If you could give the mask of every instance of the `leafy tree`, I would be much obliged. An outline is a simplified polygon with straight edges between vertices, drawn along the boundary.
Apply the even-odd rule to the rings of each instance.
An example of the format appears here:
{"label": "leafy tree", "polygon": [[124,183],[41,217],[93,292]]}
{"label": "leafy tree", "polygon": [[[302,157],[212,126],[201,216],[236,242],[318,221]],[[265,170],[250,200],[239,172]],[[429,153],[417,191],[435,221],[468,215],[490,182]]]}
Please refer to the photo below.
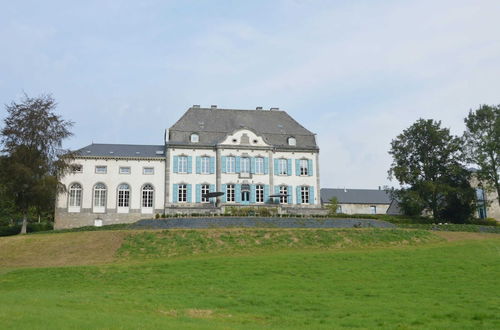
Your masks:
{"label": "leafy tree", "polygon": [[334,197],[330,198],[329,202],[326,206],[327,210],[328,208],[328,213],[329,215],[333,215],[337,214],[339,203],[337,197]]}
{"label": "leafy tree", "polygon": [[42,95],[38,97],[32,98],[25,94],[19,103],[14,102],[5,106],[8,114],[4,121],[4,126],[1,131],[1,141],[5,157],[3,170],[5,190],[13,199],[16,210],[23,215],[23,223],[21,233],[26,233],[28,213],[34,209],[38,215],[53,209],[56,193],[61,188],[58,179],[68,168],[67,162],[59,156],[66,153],[61,149],[63,140],[73,134],[69,130],[73,123],[64,120],[54,112],[56,104],[51,95]]}
{"label": "leafy tree", "polygon": [[[442,128],[440,121],[419,119],[395,139],[391,143],[390,153],[393,159],[389,173],[389,179],[395,177],[403,187],[395,193],[404,212],[409,215],[418,215],[425,211],[430,213],[434,218],[444,217],[454,222],[458,220],[449,217],[450,211],[458,202],[471,206],[474,200],[468,199],[472,190],[468,182],[468,173],[460,162],[461,146],[460,139],[451,135],[448,129]],[[461,211],[465,212],[462,216],[468,219],[472,212],[465,207]]]}
{"label": "leafy tree", "polygon": [[500,162],[500,106],[493,106],[483,105],[475,111],[471,110],[465,119],[466,129],[463,136],[467,158],[473,164],[477,165],[479,169],[476,173],[478,180],[484,183],[488,190],[496,190],[498,202],[500,206],[500,186],[499,182]]}

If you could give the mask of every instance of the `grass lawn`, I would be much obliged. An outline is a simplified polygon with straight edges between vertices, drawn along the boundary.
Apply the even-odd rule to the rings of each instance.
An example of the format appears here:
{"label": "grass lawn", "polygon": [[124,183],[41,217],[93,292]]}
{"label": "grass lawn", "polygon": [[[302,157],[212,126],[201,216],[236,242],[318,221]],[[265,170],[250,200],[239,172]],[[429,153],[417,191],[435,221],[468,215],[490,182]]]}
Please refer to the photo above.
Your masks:
{"label": "grass lawn", "polygon": [[[500,235],[468,233],[454,241],[446,241],[426,231],[385,230],[236,230],[228,237],[227,231],[174,231],[115,234],[116,259],[99,265],[35,268],[0,268],[0,323],[3,328],[264,328],[419,328],[500,328]],[[12,241],[0,241],[0,248],[12,249]],[[65,238],[76,233],[46,235]],[[123,240],[121,245],[116,244],[117,234]],[[469,240],[467,235],[477,235],[475,240]],[[444,233],[452,237],[456,233]]]}

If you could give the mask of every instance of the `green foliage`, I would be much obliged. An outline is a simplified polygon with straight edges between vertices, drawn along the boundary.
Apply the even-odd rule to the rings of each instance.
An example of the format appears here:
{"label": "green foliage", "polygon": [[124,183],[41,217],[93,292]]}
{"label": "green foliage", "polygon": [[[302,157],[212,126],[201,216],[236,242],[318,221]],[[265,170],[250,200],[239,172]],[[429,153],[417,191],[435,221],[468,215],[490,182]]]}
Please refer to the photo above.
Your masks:
{"label": "green foliage", "polygon": [[470,111],[468,116],[465,120],[466,128],[463,137],[465,148],[465,154],[470,163],[478,166],[477,177],[480,182],[484,183],[487,190],[493,190],[497,192],[499,206],[500,204],[500,180],[499,176],[500,170],[500,106],[493,106],[483,105],[475,111]]}
{"label": "green foliage", "polygon": [[332,197],[329,201],[326,207],[328,210],[328,215],[333,215],[337,214],[338,209],[339,205],[338,198],[336,197]]}
{"label": "green foliage", "polygon": [[474,192],[469,183],[470,174],[461,163],[461,139],[451,135],[448,129],[442,128],[439,121],[419,119],[395,139],[391,143],[390,153],[393,159],[389,173],[389,177],[395,177],[404,188],[394,192],[403,211],[408,215],[418,215],[425,211],[430,212],[435,219],[440,218],[450,222],[464,222],[471,217],[473,212]]}
{"label": "green foliage", "polygon": [[[40,223],[29,223],[27,226],[27,232],[30,233],[42,232],[51,231],[53,228],[53,223],[49,222],[44,222]],[[7,236],[16,235],[20,233],[21,229],[21,225],[11,225],[7,226],[0,226],[0,236]]]}

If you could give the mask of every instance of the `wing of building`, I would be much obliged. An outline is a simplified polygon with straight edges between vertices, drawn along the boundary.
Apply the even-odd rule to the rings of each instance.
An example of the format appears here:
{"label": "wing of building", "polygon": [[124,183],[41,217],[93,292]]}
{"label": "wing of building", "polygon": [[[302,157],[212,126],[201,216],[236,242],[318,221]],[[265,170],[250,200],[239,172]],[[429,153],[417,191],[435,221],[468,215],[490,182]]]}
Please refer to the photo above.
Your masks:
{"label": "wing of building", "polygon": [[372,189],[348,189],[344,188],[336,189],[325,188],[321,190],[321,204],[328,204],[333,197],[337,198],[338,204],[338,213],[351,214],[400,214],[399,206],[396,200],[393,199],[388,191]]}
{"label": "wing of building", "polygon": [[[279,207],[281,213],[311,212],[320,207],[318,148],[314,134],[302,126],[284,111],[274,108],[270,110],[243,110],[208,108],[193,106],[169,129],[163,145],[92,144],[77,151],[73,166],[73,171],[62,179],[67,191],[58,196],[56,204],[55,228],[67,228],[98,224],[129,223],[158,214],[187,213],[220,213],[228,206]],[[214,193],[219,193],[221,197],[213,198]]]}

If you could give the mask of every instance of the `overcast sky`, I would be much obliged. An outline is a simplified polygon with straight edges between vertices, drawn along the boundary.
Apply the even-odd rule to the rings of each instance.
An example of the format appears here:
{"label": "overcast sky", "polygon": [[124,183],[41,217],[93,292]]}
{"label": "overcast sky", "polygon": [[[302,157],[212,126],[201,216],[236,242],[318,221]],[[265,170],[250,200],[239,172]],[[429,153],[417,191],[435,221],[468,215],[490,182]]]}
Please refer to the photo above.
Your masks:
{"label": "overcast sky", "polygon": [[[66,142],[66,147],[79,148],[92,143],[162,144],[164,129],[169,127],[193,104],[245,109],[281,107],[317,136],[320,149],[321,187],[376,188],[380,185],[398,185],[386,178],[391,159],[387,152],[391,140],[420,117],[438,119],[456,135],[463,131],[463,119],[471,108],[475,109],[481,104],[500,104],[500,1],[435,1],[185,1],[0,1],[0,104],[18,100],[23,91],[32,96],[51,92],[58,103],[58,111],[64,118],[74,121],[74,136]],[[2,106],[1,117],[6,115]]]}

